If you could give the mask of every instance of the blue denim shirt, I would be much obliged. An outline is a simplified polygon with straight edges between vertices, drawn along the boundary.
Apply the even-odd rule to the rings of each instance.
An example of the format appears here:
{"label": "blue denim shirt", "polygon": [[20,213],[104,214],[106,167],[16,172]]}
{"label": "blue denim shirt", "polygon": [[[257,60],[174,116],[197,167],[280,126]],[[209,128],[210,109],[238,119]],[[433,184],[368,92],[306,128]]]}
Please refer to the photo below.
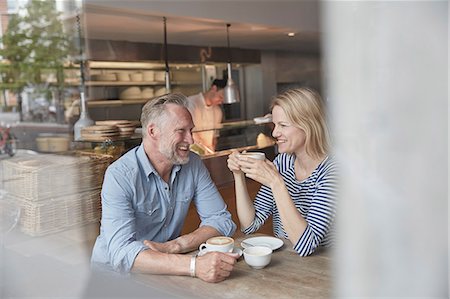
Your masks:
{"label": "blue denim shirt", "polygon": [[142,144],[127,153],[118,160],[109,166],[105,174],[102,190],[102,217],[100,231],[94,246],[91,262],[95,265],[99,264],[120,272],[129,272],[137,255],[147,248],[142,241],[147,239],[158,242],[165,242],[176,238],[180,235],[191,201],[195,203],[201,222],[200,226],[212,226],[223,235],[230,236],[234,234],[236,227],[219,192],[211,179],[208,171],[198,155],[190,152],[190,158],[188,163],[184,165],[174,165],[168,184],[160,177],[148,159]]}

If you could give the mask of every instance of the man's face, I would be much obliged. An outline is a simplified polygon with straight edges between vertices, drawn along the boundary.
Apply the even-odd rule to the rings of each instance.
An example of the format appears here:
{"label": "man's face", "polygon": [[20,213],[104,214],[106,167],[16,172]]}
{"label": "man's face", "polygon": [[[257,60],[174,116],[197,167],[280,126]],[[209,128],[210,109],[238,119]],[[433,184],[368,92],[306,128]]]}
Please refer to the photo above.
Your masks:
{"label": "man's face", "polygon": [[186,164],[189,160],[189,148],[192,143],[193,145],[192,130],[194,126],[191,115],[187,109],[177,105],[169,104],[166,108],[166,115],[162,117],[164,118],[161,123],[160,131],[159,150],[168,160],[174,164]]}
{"label": "man's face", "polygon": [[212,101],[212,105],[219,105],[223,103],[224,99],[224,89],[217,90],[217,88],[214,92],[214,94],[211,101]]}

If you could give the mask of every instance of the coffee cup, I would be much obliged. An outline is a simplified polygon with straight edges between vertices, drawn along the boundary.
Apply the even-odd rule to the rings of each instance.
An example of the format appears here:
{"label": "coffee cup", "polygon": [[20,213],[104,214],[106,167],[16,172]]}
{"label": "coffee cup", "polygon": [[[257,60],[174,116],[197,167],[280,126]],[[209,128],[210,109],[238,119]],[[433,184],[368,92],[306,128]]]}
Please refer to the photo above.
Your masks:
{"label": "coffee cup", "polygon": [[252,246],[244,249],[243,253],[245,262],[251,267],[255,269],[261,269],[268,265],[270,263],[272,254],[272,249],[268,247],[264,246]]}
{"label": "coffee cup", "polygon": [[200,253],[210,252],[215,251],[227,253],[225,252],[232,252],[234,248],[234,239],[229,237],[223,236],[217,236],[215,237],[209,238],[206,242],[201,244],[199,247]]}
{"label": "coffee cup", "polygon": [[239,154],[243,156],[243,157],[247,157],[258,160],[265,160],[265,153],[261,152],[247,152]]}

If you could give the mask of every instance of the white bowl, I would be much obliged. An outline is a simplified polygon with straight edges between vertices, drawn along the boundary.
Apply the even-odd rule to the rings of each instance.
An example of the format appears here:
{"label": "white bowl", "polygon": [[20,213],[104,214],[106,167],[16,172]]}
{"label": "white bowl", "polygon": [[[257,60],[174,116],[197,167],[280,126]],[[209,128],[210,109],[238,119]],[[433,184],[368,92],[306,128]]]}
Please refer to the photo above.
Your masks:
{"label": "white bowl", "polygon": [[119,94],[119,99],[139,99],[143,96],[142,95],[140,87],[134,86],[130,86],[132,87],[128,87],[121,90]]}
{"label": "white bowl", "polygon": [[270,263],[272,254],[272,249],[268,247],[262,246],[253,246],[251,247],[247,247],[243,252],[245,262],[251,267],[255,269],[261,269],[268,265]]}
{"label": "white bowl", "polygon": [[116,75],[118,81],[122,81],[126,82],[130,81],[130,77],[129,73],[125,72],[118,72]]}
{"label": "white bowl", "polygon": [[143,74],[141,72],[137,72],[135,73],[131,73],[131,76],[130,74],[131,81],[133,81],[138,82],[143,80]]}
{"label": "white bowl", "polygon": [[152,81],[154,81],[155,77],[154,79],[154,71],[144,71],[142,72],[143,74],[143,80],[147,82]]}
{"label": "white bowl", "polygon": [[160,88],[156,88],[154,91],[154,95],[155,97],[163,95],[167,93],[166,90],[166,88],[164,87],[158,87]]}
{"label": "white bowl", "polygon": [[154,74],[154,80],[160,82],[165,82],[165,72],[163,71],[155,71]]}
{"label": "white bowl", "polygon": [[154,95],[154,89],[151,87],[145,87],[144,89],[143,87],[142,93],[142,97],[145,98],[152,98]]}

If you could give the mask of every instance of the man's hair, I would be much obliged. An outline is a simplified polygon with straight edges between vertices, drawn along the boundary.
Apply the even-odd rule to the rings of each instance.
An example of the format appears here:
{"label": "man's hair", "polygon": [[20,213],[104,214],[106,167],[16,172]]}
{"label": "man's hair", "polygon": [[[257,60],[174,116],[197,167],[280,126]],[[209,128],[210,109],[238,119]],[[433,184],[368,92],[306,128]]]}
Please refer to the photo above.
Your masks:
{"label": "man's hair", "polygon": [[227,80],[225,79],[216,79],[212,82],[211,86],[215,86],[214,85],[218,88],[216,89],[221,89],[225,88],[226,84],[227,84]]}
{"label": "man's hair", "polygon": [[330,147],[329,132],[326,122],[325,111],[320,95],[315,90],[308,88],[299,88],[295,89],[290,89],[275,97],[271,106],[272,110],[274,106],[278,106],[282,108],[290,122],[295,126],[301,129],[305,132],[306,138],[305,147],[306,145],[306,152],[311,156],[317,158],[328,153]]}
{"label": "man's hair", "polygon": [[169,93],[150,100],[143,106],[141,116],[142,133],[145,137],[147,133],[146,127],[151,123],[156,123],[160,128],[166,115],[166,104],[173,104],[181,106],[187,108],[188,104],[186,96],[180,93]]}

